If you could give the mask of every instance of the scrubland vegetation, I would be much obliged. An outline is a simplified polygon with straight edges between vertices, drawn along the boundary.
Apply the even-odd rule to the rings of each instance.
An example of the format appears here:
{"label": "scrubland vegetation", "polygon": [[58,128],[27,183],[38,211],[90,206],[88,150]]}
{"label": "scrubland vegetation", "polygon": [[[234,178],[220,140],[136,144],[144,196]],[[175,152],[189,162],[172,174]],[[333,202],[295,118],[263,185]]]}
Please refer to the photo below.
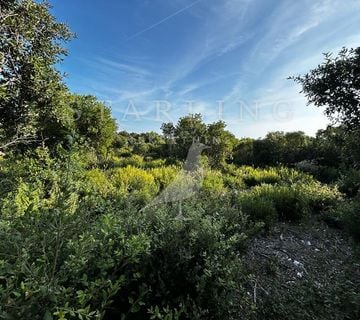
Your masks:
{"label": "scrubland vegetation", "polygon": [[[109,109],[93,97],[70,94],[54,66],[63,52],[61,42],[72,37],[66,27],[55,22],[46,5],[31,1],[2,1],[1,5],[0,132],[2,154],[0,165],[0,318],[5,319],[345,319],[357,319],[359,315],[359,284],[354,276],[358,270],[357,248],[360,235],[359,212],[360,208],[359,95],[336,99],[339,94],[336,72],[342,72],[354,86],[352,92],[359,92],[359,50],[343,51],[339,58],[329,59],[314,72],[294,79],[302,83],[309,100],[319,106],[330,105],[328,116],[340,115],[338,125],[319,131],[315,138],[300,132],[286,133],[272,132],[262,139],[239,139],[227,131],[224,121],[206,125],[198,114],[182,117],[177,124],[167,123],[162,125],[162,134],[117,132]],[[346,275],[334,273],[332,283],[324,285],[309,274],[296,280],[291,288],[278,274],[276,261],[266,262],[266,274],[272,279],[261,294],[256,295],[255,267],[248,264],[248,254],[254,239],[266,239],[279,225],[315,224],[335,227],[355,250],[346,263]],[[175,220],[178,209],[176,202],[145,207],[172,182],[181,170],[194,136],[211,147],[203,152],[199,163],[205,173],[200,191],[182,203],[185,220]],[[316,99],[329,90],[331,94],[324,99]],[[318,264],[332,264],[331,259]],[[333,97],[339,104],[332,104]]]}

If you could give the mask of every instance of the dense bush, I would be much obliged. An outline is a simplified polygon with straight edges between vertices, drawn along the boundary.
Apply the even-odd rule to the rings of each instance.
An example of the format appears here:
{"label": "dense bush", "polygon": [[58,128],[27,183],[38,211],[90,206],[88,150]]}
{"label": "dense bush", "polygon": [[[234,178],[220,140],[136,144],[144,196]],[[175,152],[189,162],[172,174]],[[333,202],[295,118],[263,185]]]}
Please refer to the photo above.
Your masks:
{"label": "dense bush", "polygon": [[331,187],[315,181],[311,183],[297,183],[296,187],[306,198],[309,205],[313,212],[319,212],[323,210],[329,209],[336,205],[340,201],[341,201],[343,196],[336,187]]}
{"label": "dense bush", "polygon": [[344,173],[340,178],[338,184],[339,182],[339,190],[345,193],[347,196],[352,197],[356,196],[360,191],[360,170],[351,169]]}
{"label": "dense bush", "polygon": [[[252,232],[252,227],[237,209],[220,215],[206,206],[208,201],[196,200],[184,204],[184,212],[191,220],[183,222],[172,219],[176,214],[171,206],[164,206],[157,209],[140,212],[130,205],[125,210],[114,205],[101,215],[90,212],[86,202],[87,196],[76,191],[69,176],[52,194],[57,206],[47,209],[43,208],[19,215],[15,212],[11,219],[1,218],[0,271],[2,280],[0,290],[0,316],[10,319],[91,319],[119,317],[134,319],[154,317],[196,319],[237,319],[242,312],[251,312],[251,301],[247,298],[245,286],[247,278],[242,269],[241,255],[247,235]],[[132,173],[131,178],[125,176],[124,180],[135,187],[139,177],[154,181],[138,169],[128,167],[121,171],[115,180]],[[86,174],[100,183],[105,178],[101,172],[93,170]],[[93,192],[101,201],[103,194],[96,188],[87,190],[88,194]],[[250,307],[242,310],[248,303]]]}
{"label": "dense bush", "polygon": [[144,163],[144,161],[143,157],[139,155],[134,154],[132,155],[128,156],[130,157],[120,158],[114,159],[114,166],[119,167],[124,167],[131,166],[138,167],[142,167]]}
{"label": "dense bush", "polygon": [[333,226],[346,229],[356,242],[360,242],[360,214],[359,216],[360,208],[360,196],[353,198],[355,199],[340,202],[334,207],[330,210],[323,213],[322,217],[328,224]]}
{"label": "dense bush", "polygon": [[252,167],[240,167],[239,170],[239,174],[242,176],[245,183],[249,187],[257,185],[264,183],[272,184],[280,182],[280,177],[277,172],[276,169],[272,168],[266,169],[255,169]]}
{"label": "dense bush", "polygon": [[114,189],[115,189],[109,178],[104,171],[103,171],[99,169],[91,169],[93,170],[89,170],[84,173],[84,188],[87,194],[96,194],[98,193],[102,195],[106,195],[115,191]]}
{"label": "dense bush", "polygon": [[115,187],[119,189],[120,192],[125,193],[130,193],[136,197],[142,203],[150,200],[159,190],[154,178],[151,174],[142,169],[130,166],[123,168],[118,168],[114,170],[110,173],[112,182]]}
{"label": "dense bush", "polygon": [[[206,169],[202,190],[183,203],[183,213],[187,221],[174,220],[179,211],[176,203],[138,210],[174,181],[180,169],[176,166],[163,166],[152,168],[141,168],[130,166],[101,170],[97,168],[87,169],[88,163],[79,152],[57,160],[52,158],[46,149],[40,149],[30,157],[2,163],[1,177],[13,177],[1,185],[0,254],[0,317],[11,319],[111,319],[115,318],[138,319],[234,319],[254,317],[256,308],[247,293],[250,276],[243,268],[242,257],[246,249],[247,239],[257,233],[264,226],[269,227],[278,220],[298,220],[307,216],[311,210],[327,208],[337,202],[340,195],[336,190],[315,182],[310,176],[284,168],[260,170],[229,167],[227,173]],[[250,172],[251,180],[255,186],[246,188],[244,178]]]}
{"label": "dense bush", "polygon": [[[291,185],[274,185],[264,184],[254,187],[248,191],[240,194],[239,199],[241,206],[254,217],[262,218],[267,222],[274,221],[275,214],[272,207],[276,208],[277,216],[282,220],[289,220],[296,221],[307,217],[311,211],[319,211],[335,205],[341,198],[341,194],[335,189],[314,182],[312,183],[295,183]],[[268,208],[265,204],[269,204]]]}
{"label": "dense bush", "polygon": [[251,198],[255,201],[267,201],[272,203],[276,210],[278,215],[279,219],[283,220],[287,220],[296,221],[301,219],[307,216],[309,212],[309,208],[307,200],[301,192],[295,187],[289,186],[276,186],[265,184],[261,185],[253,188],[248,192],[240,196],[240,203],[245,198]]}
{"label": "dense bush", "polygon": [[164,167],[159,167],[149,170],[149,172],[154,178],[161,191],[163,189],[171,183],[179,172],[179,168],[175,166],[168,166]]}
{"label": "dense bush", "polygon": [[206,191],[210,193],[220,194],[225,192],[225,189],[223,177],[220,171],[207,171],[204,177],[202,188]]}
{"label": "dense bush", "polygon": [[268,228],[278,221],[279,217],[273,201],[267,198],[263,197],[259,197],[243,196],[241,200],[241,209],[244,213],[248,215],[250,219],[257,221],[261,221],[265,223],[266,227]]}

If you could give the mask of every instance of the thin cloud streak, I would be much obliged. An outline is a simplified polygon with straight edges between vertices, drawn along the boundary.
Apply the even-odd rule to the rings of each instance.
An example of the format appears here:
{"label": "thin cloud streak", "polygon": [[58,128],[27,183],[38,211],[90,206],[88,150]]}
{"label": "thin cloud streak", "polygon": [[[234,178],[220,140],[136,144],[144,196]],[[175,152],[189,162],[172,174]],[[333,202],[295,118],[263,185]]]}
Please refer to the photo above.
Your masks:
{"label": "thin cloud streak", "polygon": [[204,1],[202,0],[198,0],[179,10],[155,23],[144,29],[139,31],[125,39],[124,42],[127,42],[149,31],[160,25],[174,17],[178,15],[191,8],[197,4],[201,1]]}

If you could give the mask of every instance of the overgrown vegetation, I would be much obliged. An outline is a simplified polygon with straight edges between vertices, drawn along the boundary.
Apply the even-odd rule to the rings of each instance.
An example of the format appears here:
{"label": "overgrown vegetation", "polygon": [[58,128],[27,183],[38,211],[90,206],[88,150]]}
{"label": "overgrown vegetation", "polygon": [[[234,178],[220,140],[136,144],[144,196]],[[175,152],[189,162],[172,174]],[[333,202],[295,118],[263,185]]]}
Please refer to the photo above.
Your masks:
{"label": "overgrown vegetation", "polygon": [[[357,288],[354,282],[335,283],[325,289],[316,287],[316,279],[309,278],[291,291],[287,285],[282,292],[281,276],[269,290],[274,293],[272,298],[249,294],[254,282],[254,274],[245,260],[253,236],[268,235],[279,222],[290,224],[318,219],[344,230],[344,237],[350,235],[355,243],[359,241],[360,171],[358,101],[327,109],[327,115],[340,111],[341,126],[319,131],[315,138],[300,132],[287,133],[271,132],[263,139],[238,139],[227,130],[224,122],[205,124],[199,114],[181,117],[177,124],[167,123],[162,125],[162,135],[153,132],[140,134],[117,131],[110,109],[93,97],[76,95],[69,92],[55,66],[64,52],[61,43],[71,37],[69,30],[50,15],[48,4],[29,0],[8,0],[0,3],[0,147],[2,152],[0,162],[0,318],[5,319],[228,319],[356,319],[359,312],[356,308]],[[211,147],[203,152],[198,164],[202,171],[201,190],[182,202],[183,220],[175,219],[179,209],[177,203],[159,203],[154,206],[146,206],[181,175],[188,150],[193,145],[194,137]],[[359,90],[358,50],[344,51],[334,61],[327,57],[326,63],[305,77],[298,77],[310,99],[322,106],[321,94],[342,85],[335,76],[339,72],[352,72],[354,90]],[[323,79],[329,67],[332,77]],[[270,264],[269,269],[276,272],[276,264]]]}

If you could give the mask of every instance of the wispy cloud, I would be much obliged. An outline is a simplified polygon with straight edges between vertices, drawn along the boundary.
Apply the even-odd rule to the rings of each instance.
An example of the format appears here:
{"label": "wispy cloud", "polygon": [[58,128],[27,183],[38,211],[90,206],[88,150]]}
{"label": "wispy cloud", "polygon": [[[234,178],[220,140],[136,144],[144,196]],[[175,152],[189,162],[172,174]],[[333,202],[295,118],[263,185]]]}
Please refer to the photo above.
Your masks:
{"label": "wispy cloud", "polygon": [[[317,108],[305,108],[306,101],[298,92],[300,88],[286,79],[288,76],[306,72],[321,61],[323,52],[336,51],[343,46],[358,46],[360,42],[359,28],[360,1],[354,0],[304,0],[300,1],[272,0],[267,1],[257,0],[176,0],[169,2],[155,1],[139,2],[133,1],[131,5],[124,5],[130,11],[123,14],[122,34],[128,34],[128,38],[118,37],[118,30],[110,30],[109,45],[101,52],[78,60],[90,70],[77,78],[79,88],[92,88],[102,99],[111,100],[114,108],[120,114],[126,110],[129,100],[133,101],[139,109],[145,110],[154,105],[156,100],[167,100],[172,104],[171,115],[174,119],[189,112],[186,101],[191,100],[196,102],[194,111],[203,113],[208,121],[216,120],[218,115],[217,100],[223,100],[229,125],[237,134],[262,135],[271,129],[296,130],[302,129],[311,134],[316,128],[326,124],[326,119]],[[237,104],[239,100],[248,101],[250,105],[261,104],[265,118],[255,123],[239,123],[234,115],[238,114]],[[271,117],[271,106],[280,101],[287,101],[295,110],[294,119],[285,123],[273,121]],[[135,10],[141,24],[129,24],[132,20],[125,16]],[[144,128],[151,127],[151,114],[144,121]],[[119,19],[114,12],[114,21]],[[154,11],[159,20],[153,18]],[[315,116],[311,122],[311,111]],[[152,125],[158,128],[158,122]]]}
{"label": "wispy cloud", "polygon": [[196,5],[201,1],[204,1],[202,0],[197,0],[180,9],[165,17],[145,28],[131,35],[127,38],[126,37],[125,41],[129,41],[153,29],[157,27],[176,16],[188,10]]}
{"label": "wispy cloud", "polygon": [[104,58],[97,58],[97,63],[99,63],[101,67],[108,67],[113,68],[115,72],[122,72],[136,74],[145,76],[149,76],[150,72],[138,66],[129,64],[122,63]]}

